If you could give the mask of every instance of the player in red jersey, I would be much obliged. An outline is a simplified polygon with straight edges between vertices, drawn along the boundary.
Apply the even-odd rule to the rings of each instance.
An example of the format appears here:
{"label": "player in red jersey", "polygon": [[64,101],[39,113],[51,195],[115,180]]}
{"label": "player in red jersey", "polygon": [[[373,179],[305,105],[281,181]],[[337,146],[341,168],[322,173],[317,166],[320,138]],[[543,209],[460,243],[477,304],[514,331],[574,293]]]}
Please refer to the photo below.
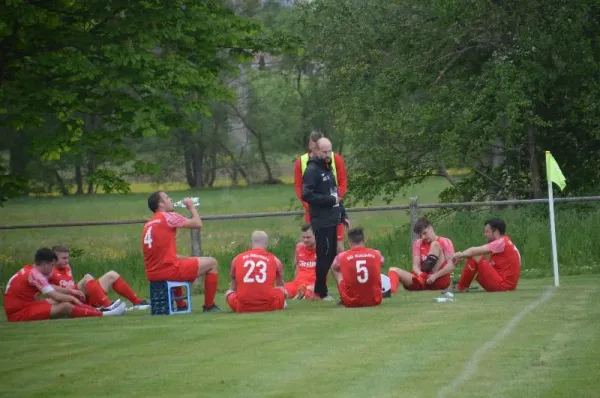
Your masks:
{"label": "player in red jersey", "polygon": [[91,274],[86,274],[76,285],[73,278],[72,271],[70,264],[70,252],[69,248],[63,245],[56,245],[52,249],[57,256],[57,263],[52,272],[49,278],[49,282],[53,285],[58,292],[66,293],[64,289],[74,290],[80,300],[91,306],[98,307],[111,308],[121,303],[119,299],[113,304],[108,297],[107,293],[111,287],[119,295],[127,299],[133,304],[132,308],[142,310],[149,308],[149,303],[145,300],[140,299],[125,280],[115,271],[110,271],[106,273],[97,280]]}
{"label": "player in red jersey", "polygon": [[[461,293],[467,291],[474,277],[486,291],[491,292],[508,291],[515,290],[520,279],[521,258],[520,253],[509,237],[505,235],[506,229],[506,223],[500,219],[492,219],[485,222],[484,233],[488,243],[482,246],[474,247],[455,253],[450,260],[454,262],[461,259],[468,258],[456,287],[450,291]],[[489,255],[489,260],[484,256]]]}
{"label": "player in red jersey", "polygon": [[283,280],[283,267],[281,262],[274,254],[267,252],[268,242],[268,235],[263,231],[256,231],[252,233],[251,244],[251,249],[236,256],[232,262],[231,269],[231,281],[230,288],[225,295],[227,303],[234,312],[262,312],[280,310],[285,308],[286,293]]}
{"label": "player in red jersey", "polygon": [[[302,200],[302,195],[303,177],[309,158],[314,154],[317,147],[317,141],[325,136],[321,132],[315,131],[309,135],[308,152],[296,159],[294,167],[294,182],[296,195],[301,202],[305,210],[305,222],[310,223],[309,205]],[[335,177],[338,190],[337,194],[342,201],[347,190],[347,174],[345,164],[342,156],[332,152],[331,157],[328,161],[331,165],[332,173]],[[337,225],[337,253],[341,253],[344,249],[344,228],[349,225],[349,219],[344,219],[342,223]]]}
{"label": "player in red jersey", "polygon": [[316,276],[315,270],[316,264],[316,248],[315,237],[310,224],[306,224],[301,227],[301,238],[302,242],[298,243],[296,247],[295,256],[296,276],[292,282],[285,283],[285,288],[289,297],[296,299],[310,299],[314,294],[314,287]]}
{"label": "player in red jersey", "polygon": [[[102,312],[82,303],[78,298],[73,295],[58,292],[49,284],[47,277],[51,274],[57,258],[54,252],[46,247],[37,250],[35,254],[34,265],[27,265],[9,279],[4,296],[4,308],[8,322],[18,322],[44,320],[68,317],[72,318],[123,315],[127,307],[123,304],[110,311]],[[37,300],[42,294],[50,299]]]}
{"label": "player in red jersey", "polygon": [[[175,212],[171,198],[164,191],[158,191],[151,194],[148,199],[148,207],[155,214],[144,226],[142,234],[142,244],[146,276],[150,282],[171,281],[195,282],[199,277],[204,276],[204,284],[205,292],[203,312],[220,312],[219,308],[215,305],[214,300],[216,294],[218,281],[218,264],[215,258],[209,257],[185,257],[177,255],[176,242],[177,229],[183,228],[192,229],[199,229],[203,226],[201,219],[193,204],[193,200],[189,198],[184,199],[184,203],[193,218],[188,219]],[[185,308],[188,304],[183,300],[179,300],[176,305],[180,308]],[[178,288],[175,294],[183,296],[183,288]]]}
{"label": "player in red jersey", "polygon": [[337,282],[342,304],[346,307],[367,307],[380,305],[383,297],[381,282],[381,266],[384,262],[384,258],[379,251],[365,247],[365,236],[362,228],[353,228],[348,231],[348,237],[351,249],[337,255],[332,265],[332,273]]}
{"label": "player in red jersey", "polygon": [[448,288],[451,282],[451,276],[450,272],[454,269],[454,263],[448,262],[448,258],[454,253],[454,248],[450,239],[443,237],[437,236],[431,222],[425,218],[421,218],[414,224],[413,231],[421,238],[414,241],[412,249],[413,263],[413,271],[409,272],[395,267],[390,268],[387,275],[390,279],[392,293],[396,293],[401,282],[406,290],[414,291],[423,290],[442,290]]}

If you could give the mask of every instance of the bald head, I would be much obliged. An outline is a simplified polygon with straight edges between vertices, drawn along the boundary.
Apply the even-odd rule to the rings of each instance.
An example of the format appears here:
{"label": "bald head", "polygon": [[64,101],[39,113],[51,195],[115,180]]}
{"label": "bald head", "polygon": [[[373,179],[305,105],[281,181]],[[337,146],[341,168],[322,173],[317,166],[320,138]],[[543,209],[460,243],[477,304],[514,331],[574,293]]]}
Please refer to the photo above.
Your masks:
{"label": "bald head", "polygon": [[266,249],[268,246],[268,236],[266,232],[262,231],[254,231],[252,234],[251,238],[251,242],[252,246],[253,249],[258,248]]}
{"label": "bald head", "polygon": [[332,144],[330,140],[326,138],[321,138],[317,141],[316,146],[316,156],[320,159],[326,159],[330,158],[332,151]]}

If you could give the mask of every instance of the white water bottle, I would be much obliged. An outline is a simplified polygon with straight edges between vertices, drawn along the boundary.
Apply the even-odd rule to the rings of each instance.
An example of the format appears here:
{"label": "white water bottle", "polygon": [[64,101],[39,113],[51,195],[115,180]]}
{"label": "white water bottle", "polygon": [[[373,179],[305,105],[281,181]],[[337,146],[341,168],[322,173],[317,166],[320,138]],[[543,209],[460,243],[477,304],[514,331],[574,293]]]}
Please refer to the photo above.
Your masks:
{"label": "white water bottle", "polygon": [[[181,200],[173,204],[174,207],[180,207],[185,208],[184,200]],[[193,204],[195,207],[200,205],[200,201],[198,197],[197,197],[190,198],[193,200]]]}

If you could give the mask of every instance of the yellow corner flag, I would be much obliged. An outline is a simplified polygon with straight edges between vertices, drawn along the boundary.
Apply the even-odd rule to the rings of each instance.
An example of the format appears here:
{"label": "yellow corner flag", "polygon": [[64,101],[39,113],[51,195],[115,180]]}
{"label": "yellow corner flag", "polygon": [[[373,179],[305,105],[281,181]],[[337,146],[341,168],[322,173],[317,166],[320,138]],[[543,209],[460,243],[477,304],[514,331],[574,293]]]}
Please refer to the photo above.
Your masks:
{"label": "yellow corner flag", "polygon": [[561,170],[553,156],[551,155],[550,151],[546,151],[546,163],[547,179],[560,187],[561,191],[566,187],[566,180]]}

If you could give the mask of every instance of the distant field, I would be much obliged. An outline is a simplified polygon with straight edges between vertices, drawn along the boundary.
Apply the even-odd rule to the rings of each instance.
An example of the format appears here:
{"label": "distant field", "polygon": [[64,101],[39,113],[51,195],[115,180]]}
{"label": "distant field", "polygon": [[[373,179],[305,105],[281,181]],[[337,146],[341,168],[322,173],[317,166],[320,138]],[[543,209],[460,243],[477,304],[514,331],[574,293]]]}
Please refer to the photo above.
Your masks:
{"label": "distant field", "polygon": [[[455,303],[434,303],[435,292],[409,293],[403,292],[385,301],[380,307],[368,309],[343,309],[332,303],[290,302],[287,310],[276,313],[248,314],[206,314],[196,311],[189,315],[154,317],[146,313],[128,313],[121,318],[67,320],[21,324],[9,324],[0,319],[0,397],[60,396],[65,397],[99,396],[124,397],[308,397],[596,397],[600,388],[600,335],[599,276],[585,277],[565,277],[558,291],[547,290],[552,283],[551,279],[524,280],[513,293],[470,293],[458,296]],[[203,299],[195,297],[194,305],[199,308]],[[224,306],[220,294],[218,304]]]}

